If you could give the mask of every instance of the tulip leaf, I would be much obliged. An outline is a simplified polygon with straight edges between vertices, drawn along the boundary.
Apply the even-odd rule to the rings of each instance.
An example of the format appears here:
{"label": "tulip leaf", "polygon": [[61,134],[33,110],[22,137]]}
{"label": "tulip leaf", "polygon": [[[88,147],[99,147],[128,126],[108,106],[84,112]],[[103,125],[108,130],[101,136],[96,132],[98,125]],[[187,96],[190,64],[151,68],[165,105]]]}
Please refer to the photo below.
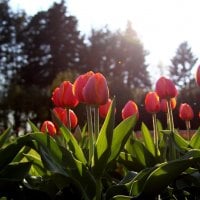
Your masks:
{"label": "tulip leaf", "polygon": [[111,153],[111,148],[113,133],[115,117],[115,98],[112,102],[107,115],[104,122],[102,126],[95,145],[94,153],[92,161],[92,166],[94,173],[96,176],[100,176],[103,171],[105,168],[108,160]]}
{"label": "tulip leaf", "polygon": [[33,132],[39,132],[39,130],[37,126],[36,127],[34,123],[32,123],[29,119],[28,122]]}
{"label": "tulip leaf", "polygon": [[199,127],[194,134],[191,139],[189,144],[192,148],[196,149],[200,149],[200,141],[199,143],[200,139],[200,127]]}
{"label": "tulip leaf", "polygon": [[27,136],[22,137],[16,139],[16,140],[4,147],[0,149],[0,170],[7,166],[11,161],[12,163],[12,161],[19,152],[21,150],[28,140]]}
{"label": "tulip leaf", "polygon": [[10,180],[15,181],[19,181],[23,179],[27,174],[30,169],[31,165],[31,162],[23,162],[21,163],[15,163],[7,165],[5,168],[0,171],[0,181],[8,181]]}
{"label": "tulip leaf", "polygon": [[8,139],[11,133],[11,128],[7,128],[0,136],[0,148],[3,146]]}
{"label": "tulip leaf", "polygon": [[133,198],[130,196],[121,195],[117,195],[115,196],[111,199],[118,200],[131,200]]}
{"label": "tulip leaf", "polygon": [[[193,163],[200,162],[200,151],[196,152],[197,151],[191,151],[193,152],[189,152],[187,156],[180,159],[175,160],[168,162],[162,163],[156,166],[156,168],[146,177],[146,180],[142,180],[143,182],[143,186],[138,192],[140,191],[140,197],[145,199],[145,198],[153,196],[151,195],[156,195],[160,193],[173,181],[183,172],[187,169],[193,165]],[[134,177],[133,181],[132,190],[135,186],[135,178]]]}
{"label": "tulip leaf", "polygon": [[137,120],[136,116],[132,116],[124,120],[114,129],[112,141],[111,146],[111,154],[109,158],[108,163],[114,160],[118,156],[120,152],[124,147],[124,146],[128,139],[135,125]]}
{"label": "tulip leaf", "polygon": [[52,112],[52,114],[56,122],[57,123],[62,134],[65,139],[66,142],[70,149],[74,154],[77,159],[83,163],[86,164],[87,162],[83,152],[76,139],[66,126],[58,119],[56,115]]}
{"label": "tulip leaf", "polygon": [[179,150],[188,150],[188,146],[189,146],[188,142],[182,137],[180,136],[176,130],[175,129],[174,133],[171,134],[173,135],[171,135],[174,141],[177,148],[179,148]]}
{"label": "tulip leaf", "polygon": [[119,155],[118,161],[124,165],[129,171],[139,171],[143,169],[144,167],[139,160],[131,155],[131,154],[123,152],[120,152],[120,157]]}
{"label": "tulip leaf", "polygon": [[141,130],[145,145],[146,148],[155,158],[156,154],[155,146],[154,144],[152,135],[145,124],[143,123],[142,122]]}

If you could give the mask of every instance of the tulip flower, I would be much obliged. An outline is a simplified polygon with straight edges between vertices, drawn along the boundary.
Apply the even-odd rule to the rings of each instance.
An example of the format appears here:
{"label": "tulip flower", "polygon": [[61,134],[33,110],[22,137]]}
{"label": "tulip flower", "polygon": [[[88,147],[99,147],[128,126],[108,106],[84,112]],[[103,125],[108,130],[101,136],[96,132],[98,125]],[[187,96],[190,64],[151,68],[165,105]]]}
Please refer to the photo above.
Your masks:
{"label": "tulip flower", "polygon": [[122,110],[122,118],[123,120],[129,117],[129,116],[136,115],[137,118],[139,118],[139,113],[137,104],[133,101],[131,100],[129,100],[125,105],[123,109]]}
{"label": "tulip flower", "polygon": [[189,104],[185,103],[184,103],[180,105],[179,112],[179,116],[183,121],[184,119],[186,125],[187,131],[187,135],[189,141],[190,138],[190,119],[191,121],[194,117],[194,113],[193,110]]}
{"label": "tulip flower", "polygon": [[48,133],[52,136],[56,135],[56,131],[57,133],[56,128],[53,122],[49,121],[45,121],[42,123],[41,130],[40,128],[41,132],[46,133]]}
{"label": "tulip flower", "polygon": [[[167,100],[166,99],[162,99],[160,103],[161,109],[161,111],[167,113],[168,112],[167,107]],[[170,101],[171,109],[174,110],[176,106],[176,98],[171,98]]]}
{"label": "tulip flower", "polygon": [[106,79],[105,78],[101,73],[95,73],[90,77],[84,87],[82,92],[85,103],[89,104],[90,105],[103,105],[107,103],[109,96],[109,92]]}
{"label": "tulip flower", "polygon": [[171,80],[164,77],[162,77],[156,82],[156,86],[155,90],[158,95],[160,98],[161,99],[168,99],[173,98],[177,96],[177,90],[174,84]]}
{"label": "tulip flower", "polygon": [[199,87],[200,85],[200,65],[199,65],[196,72],[196,82]]}
{"label": "tulip flower", "polygon": [[99,106],[99,113],[100,117],[105,118],[107,115],[109,109],[112,102],[110,98],[109,98],[106,104],[102,105]]}
{"label": "tulip flower", "polygon": [[148,92],[145,98],[145,108],[147,112],[152,113],[158,113],[160,110],[160,104],[159,97],[156,92]]}
{"label": "tulip flower", "polygon": [[89,78],[93,75],[94,75],[94,72],[90,71],[86,73],[79,76],[78,77],[75,81],[73,85],[73,92],[76,97],[79,101],[79,102],[84,103],[85,103],[85,101],[83,95],[83,89],[85,86]]}
{"label": "tulip flower", "polygon": [[67,113],[66,109],[64,109],[60,107],[55,107],[53,110],[53,111],[63,124],[69,128],[73,128],[72,129],[76,127],[78,122],[78,119],[76,115],[73,111],[74,110],[69,109],[70,123],[69,125],[69,121],[67,117]]}
{"label": "tulip flower", "polygon": [[156,112],[157,114],[160,110],[160,102],[158,94],[155,92],[148,92],[145,98],[145,107],[146,111],[152,114],[153,125],[154,135],[154,142],[156,149],[156,154],[157,156],[160,155],[158,143],[159,141],[159,136],[158,132],[157,123]]}
{"label": "tulip flower", "polygon": [[185,103],[184,103],[180,105],[179,112],[179,116],[182,120],[187,121],[189,121],[193,119],[194,117],[194,115],[193,110],[189,104]]}
{"label": "tulip flower", "polygon": [[67,108],[71,108],[77,106],[78,102],[79,103],[77,98],[74,95],[72,91],[73,84],[68,81],[65,81],[61,83],[61,85],[54,90],[52,96],[52,100],[55,106],[60,107]]}

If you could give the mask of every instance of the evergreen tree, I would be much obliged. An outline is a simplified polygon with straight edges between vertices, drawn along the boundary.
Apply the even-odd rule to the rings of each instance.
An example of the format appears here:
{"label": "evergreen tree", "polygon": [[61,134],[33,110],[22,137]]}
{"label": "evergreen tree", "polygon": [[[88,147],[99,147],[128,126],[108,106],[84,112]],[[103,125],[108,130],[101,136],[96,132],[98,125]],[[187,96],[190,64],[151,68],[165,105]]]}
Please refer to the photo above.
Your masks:
{"label": "evergreen tree", "polygon": [[170,76],[171,78],[177,86],[181,89],[187,86],[192,78],[193,78],[192,71],[193,68],[197,60],[197,58],[193,55],[192,51],[187,42],[184,42],[180,44],[176,52],[176,54],[171,60],[171,65],[169,68],[170,72]]}
{"label": "evergreen tree", "polygon": [[30,21],[28,25],[23,34],[24,46],[24,50],[27,57],[27,63],[21,70],[21,76],[24,82],[29,85],[35,84],[41,87],[45,87],[51,84],[53,80],[59,72],[63,71],[68,68],[74,69],[81,64],[81,59],[80,57],[82,49],[84,49],[83,37],[80,36],[80,33],[77,29],[77,21],[75,17],[67,15],[66,7],[63,0],[59,3],[55,3],[48,11],[43,11],[36,14]]}

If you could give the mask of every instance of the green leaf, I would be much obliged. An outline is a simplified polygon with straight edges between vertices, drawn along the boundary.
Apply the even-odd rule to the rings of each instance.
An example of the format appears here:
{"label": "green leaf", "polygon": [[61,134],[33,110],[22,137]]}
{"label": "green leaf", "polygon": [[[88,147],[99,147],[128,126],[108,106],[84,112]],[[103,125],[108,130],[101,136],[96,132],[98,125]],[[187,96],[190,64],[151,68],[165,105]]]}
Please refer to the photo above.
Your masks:
{"label": "green leaf", "polygon": [[8,145],[0,149],[0,170],[1,170],[9,164],[15,157],[23,147],[26,143],[28,138],[27,139],[27,135],[26,137],[22,137],[18,138],[14,141]]}
{"label": "green leaf", "polygon": [[95,145],[94,149],[94,153],[92,161],[92,166],[94,173],[96,176],[100,176],[103,171],[105,168],[108,160],[111,153],[111,146],[113,135],[114,124],[115,118],[115,99],[114,99],[109,109],[108,113],[102,126]]}
{"label": "green leaf", "polygon": [[122,121],[114,130],[111,146],[111,154],[109,158],[108,163],[114,160],[118,156],[120,152],[124,147],[124,146],[128,139],[135,125],[137,120],[136,116],[132,116]]}
{"label": "green leaf", "polygon": [[200,149],[200,127],[199,127],[194,134],[191,139],[189,144],[192,148],[196,149]]}
{"label": "green leaf", "polygon": [[4,169],[0,171],[0,181],[8,181],[10,180],[15,181],[19,181],[23,179],[27,174],[30,169],[31,165],[31,163],[29,162],[26,162],[22,163],[15,163],[7,165]]}
{"label": "green leaf", "polygon": [[27,160],[32,163],[31,169],[30,170],[30,174],[36,176],[42,176],[47,175],[47,171],[44,167],[40,158],[40,157],[37,156],[30,153],[28,154],[26,154],[24,155]]}
{"label": "green leaf", "polygon": [[155,157],[156,155],[155,144],[154,146],[153,138],[150,132],[147,127],[144,123],[142,123],[141,130],[145,145],[146,149]]}
{"label": "green leaf", "polygon": [[11,128],[7,128],[0,136],[0,148],[6,143],[11,133]]}
{"label": "green leaf", "polygon": [[186,153],[186,159],[185,157],[181,159],[177,160],[169,161],[171,162],[162,163],[159,165],[157,167],[148,177],[145,182],[143,190],[143,195],[145,195],[147,197],[152,195],[156,195],[163,191],[165,188],[183,172],[188,168],[190,167],[195,163],[200,161],[200,152],[194,151],[188,153],[188,156]]}
{"label": "green leaf", "polygon": [[180,150],[185,150],[183,151],[190,149],[188,147],[189,145],[187,141],[182,137],[181,137],[177,131],[176,129],[175,132],[171,135],[174,137],[172,137],[175,143],[176,147]]}
{"label": "green leaf", "polygon": [[129,190],[130,194],[134,196],[138,196],[143,190],[144,184],[150,173],[151,175],[152,171],[157,167],[153,167],[151,168],[147,168],[141,171],[134,177],[132,181],[126,184],[126,186]]}
{"label": "green leaf", "polygon": [[33,132],[40,132],[40,131],[37,126],[36,127],[34,123],[32,123],[29,119],[28,122]]}
{"label": "green leaf", "polygon": [[63,123],[56,117],[54,113],[52,113],[54,118],[55,118],[56,123],[57,123],[62,134],[65,139],[66,142],[70,149],[74,154],[77,159],[86,165],[87,163],[87,161],[81,148],[78,143],[76,139],[73,135]]}
{"label": "green leaf", "polygon": [[133,198],[131,196],[117,195],[115,196],[111,199],[118,200],[131,200]]}
{"label": "green leaf", "polygon": [[137,171],[137,172],[143,169],[145,167],[141,164],[142,163],[138,161],[138,159],[134,158],[136,157],[131,156],[131,154],[123,152],[120,152],[120,155],[118,159],[118,162],[122,163],[129,171]]}

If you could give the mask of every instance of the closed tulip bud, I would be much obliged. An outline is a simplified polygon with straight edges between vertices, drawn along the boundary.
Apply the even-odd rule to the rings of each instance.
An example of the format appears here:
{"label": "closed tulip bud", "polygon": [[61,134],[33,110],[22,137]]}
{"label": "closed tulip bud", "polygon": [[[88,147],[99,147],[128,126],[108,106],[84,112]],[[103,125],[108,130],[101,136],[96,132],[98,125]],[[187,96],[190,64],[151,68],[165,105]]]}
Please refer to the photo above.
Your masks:
{"label": "closed tulip bud", "polygon": [[160,110],[160,104],[159,97],[156,92],[148,92],[145,98],[145,108],[147,112],[152,113],[158,113]]}
{"label": "closed tulip bud", "polygon": [[85,86],[88,80],[94,73],[95,72],[90,71],[86,73],[79,76],[78,76],[73,85],[73,92],[76,97],[79,101],[79,102],[84,103],[85,103],[85,101],[83,95],[83,89]]}
{"label": "closed tulip bud", "polygon": [[103,105],[107,103],[109,96],[109,92],[106,79],[105,78],[101,73],[95,73],[89,78],[83,89],[83,95],[85,103],[92,105]]}
{"label": "closed tulip bud", "polygon": [[155,90],[158,95],[160,98],[161,99],[168,99],[173,98],[177,96],[177,90],[174,84],[171,80],[164,77],[162,77],[156,82],[156,86]]}
{"label": "closed tulip bud", "polygon": [[78,102],[79,103],[77,98],[74,95],[72,91],[73,84],[68,81],[65,81],[61,83],[61,85],[54,90],[52,96],[52,100],[55,106],[60,107],[66,108],[64,107],[71,108],[77,106]]}
{"label": "closed tulip bud", "polygon": [[200,65],[199,65],[196,72],[196,82],[198,85],[199,87],[200,85]]}
{"label": "closed tulip bud", "polygon": [[99,108],[99,113],[100,117],[105,118],[106,117],[111,104],[112,103],[111,99],[108,99],[107,103],[103,105],[100,105]]}
{"label": "closed tulip bud", "polygon": [[[60,120],[65,126],[68,126],[67,112],[66,109],[64,109],[60,107],[55,107],[53,110],[53,111]],[[69,113],[71,125],[70,129],[71,127],[72,129],[76,127],[78,122],[78,119],[76,115],[73,111],[74,110],[69,109]]]}
{"label": "closed tulip bud", "polygon": [[[169,112],[167,110],[167,100],[166,99],[162,99],[161,102],[161,111],[163,112],[167,112],[165,113]],[[171,109],[174,110],[176,106],[176,98],[171,98],[170,101]]]}
{"label": "closed tulip bud", "polygon": [[42,131],[40,132],[47,133],[48,133],[52,136],[56,135],[56,131],[57,133],[56,128],[53,122],[49,121],[44,121],[42,125],[40,130]]}
{"label": "closed tulip bud", "polygon": [[189,104],[185,103],[184,103],[180,105],[179,112],[179,116],[182,120],[187,121],[189,121],[193,119],[194,115],[194,114],[193,110]]}
{"label": "closed tulip bud", "polygon": [[131,100],[129,100],[125,105],[123,109],[122,110],[122,118],[123,120],[129,117],[129,116],[136,115],[137,118],[139,118],[139,113],[137,104],[133,101]]}

